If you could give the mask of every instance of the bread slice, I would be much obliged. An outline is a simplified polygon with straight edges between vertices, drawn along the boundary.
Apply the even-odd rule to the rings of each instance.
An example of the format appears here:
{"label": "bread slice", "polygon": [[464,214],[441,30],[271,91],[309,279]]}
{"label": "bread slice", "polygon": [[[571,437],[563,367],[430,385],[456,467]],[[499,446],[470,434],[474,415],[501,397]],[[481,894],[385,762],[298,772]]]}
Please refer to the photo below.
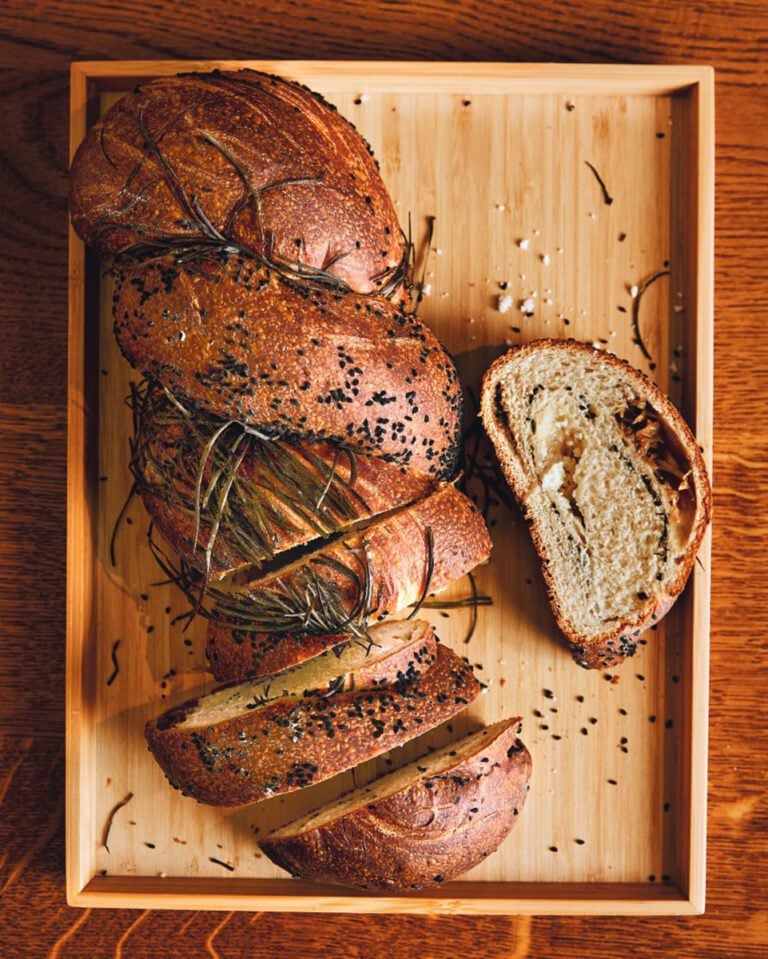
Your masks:
{"label": "bread slice", "polygon": [[503,720],[379,779],[272,832],[259,845],[275,863],[301,879],[373,890],[392,891],[430,886],[455,878],[479,863],[499,846],[517,821],[527,796],[532,767],[531,756],[519,738],[520,719]]}
{"label": "bread slice", "polygon": [[274,440],[253,435],[238,424],[186,410],[159,389],[150,385],[134,394],[135,435],[132,444],[131,469],[145,507],[161,534],[189,565],[215,579],[246,566],[260,565],[282,552],[349,528],[354,524],[418,500],[434,489],[434,483],[425,475],[324,442]]}
{"label": "bread slice", "polygon": [[333,650],[299,667],[258,681],[226,686],[174,708],[146,724],[148,746],[173,786],[204,804],[234,808],[317,783],[406,742],[456,714],[479,695],[480,687],[470,667],[446,647],[436,644],[432,628],[424,622],[386,623],[374,635],[376,646],[348,645],[336,655]]}
{"label": "bread slice", "polygon": [[[490,557],[491,542],[483,517],[466,495],[449,485],[417,503],[318,550],[274,574],[259,579],[227,595],[219,595],[208,627],[207,654],[213,674],[221,681],[239,680],[290,666],[340,641],[340,634],[364,631],[367,624],[416,603],[428,593],[438,592]],[[314,637],[304,645],[301,635]]]}
{"label": "bread slice", "polygon": [[585,667],[609,666],[634,653],[639,632],[666,614],[686,582],[711,514],[711,490],[697,441],[672,403],[640,372],[613,355],[570,340],[543,339],[512,350],[492,364],[483,381],[481,417],[498,456],[503,471],[526,516],[540,558],[557,623],[574,648],[574,659]]}

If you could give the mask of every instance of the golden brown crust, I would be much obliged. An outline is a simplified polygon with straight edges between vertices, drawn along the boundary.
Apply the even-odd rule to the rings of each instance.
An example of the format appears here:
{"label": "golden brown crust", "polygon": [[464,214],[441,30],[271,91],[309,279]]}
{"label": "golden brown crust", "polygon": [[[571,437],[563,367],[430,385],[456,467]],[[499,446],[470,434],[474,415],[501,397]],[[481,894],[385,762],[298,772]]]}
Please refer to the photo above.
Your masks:
{"label": "golden brown crust", "polygon": [[119,273],[114,308],[116,339],[130,363],[171,391],[182,402],[278,436],[329,440],[436,477],[449,478],[455,472],[460,438],[463,398],[456,368],[432,332],[414,317],[387,300],[310,288],[288,281],[254,261],[233,256],[211,269],[184,269],[166,261]]}
{"label": "golden brown crust", "polygon": [[386,288],[403,260],[404,245],[396,214],[368,145],[347,120],[318,95],[297,84],[249,70],[168,76],[145,84],[116,104],[90,129],[73,160],[70,183],[71,222],[78,233],[103,256],[113,256],[142,244],[151,255],[153,244],[178,246],[209,238],[212,230],[260,256],[326,270],[363,294]]}
{"label": "golden brown crust", "polygon": [[[214,610],[208,632],[208,653],[214,675],[221,680],[236,680],[263,675],[274,667],[287,668],[340,641],[334,634],[362,627],[419,601],[428,592],[438,592],[489,558],[492,543],[481,514],[472,502],[453,486],[447,486],[416,504],[373,524],[369,529],[314,552],[299,564],[260,580],[240,592],[237,617],[231,614],[232,606],[222,601]],[[318,576],[325,582],[322,628],[307,624],[304,632],[316,634],[305,646],[300,635],[282,638],[289,628],[282,620],[267,630],[263,610],[304,595],[306,584],[311,585]],[[333,607],[326,599],[333,594]]]}
{"label": "golden brown crust", "polygon": [[[399,891],[439,884],[463,874],[492,853],[508,835],[525,803],[532,766],[530,754],[518,737],[519,719],[500,722],[490,729],[474,755],[458,760],[456,765],[434,776],[416,774],[406,787],[382,799],[367,801],[363,792],[359,804],[337,818],[290,836],[283,833],[290,825],[259,842],[262,849],[278,865],[304,880],[382,891]],[[454,744],[459,752],[462,742]]]}
{"label": "golden brown crust", "polygon": [[321,781],[398,746],[454,716],[477,696],[481,689],[469,666],[447,648],[438,645],[435,659],[425,658],[422,664],[415,657],[410,667],[402,672],[402,680],[379,687],[333,694],[280,699],[246,712],[233,719],[200,728],[178,728],[176,724],[199,702],[194,699],[147,723],[145,731],[149,747],[172,785],[200,802],[216,806],[234,808]]}
{"label": "golden brown crust", "polygon": [[[553,612],[559,628],[573,648],[574,660],[589,669],[616,665],[636,651],[637,639],[643,630],[660,621],[669,610],[685,586],[694,564],[698,550],[711,517],[712,505],[711,487],[702,455],[695,438],[684,419],[666,395],[641,372],[626,361],[609,352],[595,349],[579,341],[544,338],[512,349],[495,361],[486,372],[483,380],[481,402],[481,415],[484,426],[493,444],[503,472],[525,515],[534,544],[542,564],[542,569]],[[555,588],[548,557],[534,518],[527,513],[524,498],[528,490],[505,443],[515,439],[498,420],[496,409],[496,393],[498,381],[508,364],[522,357],[544,349],[552,349],[585,354],[618,370],[622,376],[632,383],[641,396],[645,396],[678,438],[690,462],[697,507],[695,526],[685,553],[679,560],[677,574],[659,595],[648,602],[637,616],[622,621],[598,635],[586,636],[579,634],[565,613]]]}

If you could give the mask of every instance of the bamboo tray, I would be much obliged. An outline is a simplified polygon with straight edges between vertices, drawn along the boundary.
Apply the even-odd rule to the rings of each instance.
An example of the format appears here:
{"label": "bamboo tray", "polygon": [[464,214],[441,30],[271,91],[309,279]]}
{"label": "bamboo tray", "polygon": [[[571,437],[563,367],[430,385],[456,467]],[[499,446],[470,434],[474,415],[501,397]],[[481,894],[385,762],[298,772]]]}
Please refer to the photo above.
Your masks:
{"label": "bamboo tray", "polygon": [[[291,880],[259,853],[253,834],[351,786],[351,775],[230,815],[198,805],[171,790],[145,748],[143,722],[206,683],[200,623],[184,633],[169,620],[184,607],[174,587],[150,585],[161,577],[145,544],[147,517],[135,501],[117,532],[115,567],[109,558],[109,534],[131,483],[127,467],[129,414],[122,402],[134,374],[120,357],[111,333],[109,282],[70,232],[67,691],[67,882],[69,903],[82,906],[423,913],[693,914],[704,909],[710,542],[708,536],[682,600],[631,660],[611,674],[579,670],[558,640],[527,531],[517,512],[492,502],[489,513],[495,556],[478,574],[478,586],[495,604],[480,610],[476,635],[465,645],[469,611],[431,612],[442,639],[471,659],[488,689],[460,720],[426,738],[435,745],[502,716],[521,714],[534,765],[531,794],[522,820],[500,850],[461,880],[409,895],[372,896]],[[482,371],[505,346],[547,334],[595,341],[648,371],[684,411],[711,468],[714,85],[710,68],[496,64],[146,61],[72,64],[71,150],[101,111],[139,81],[180,71],[251,66],[305,82],[335,103],[372,143],[404,225],[410,212],[416,244],[423,244],[428,216],[436,217],[421,313],[457,358],[465,384],[476,389]],[[632,330],[632,288],[659,270],[670,271],[644,294],[639,324],[655,368],[643,357]],[[358,771],[358,784],[389,768],[383,758]],[[587,161],[599,172],[614,201],[608,206]],[[395,756],[399,764],[422,751],[411,743]],[[104,844],[110,812],[131,792],[131,800],[115,812]],[[531,296],[534,314],[526,317],[519,304]],[[499,295],[511,297],[509,311],[499,310]]]}

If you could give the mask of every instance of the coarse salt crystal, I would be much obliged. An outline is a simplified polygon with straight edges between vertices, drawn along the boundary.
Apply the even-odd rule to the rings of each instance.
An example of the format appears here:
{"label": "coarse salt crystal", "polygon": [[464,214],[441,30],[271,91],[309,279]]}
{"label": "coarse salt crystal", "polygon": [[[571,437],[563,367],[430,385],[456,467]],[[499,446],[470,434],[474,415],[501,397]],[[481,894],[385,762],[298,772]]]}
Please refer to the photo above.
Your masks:
{"label": "coarse salt crystal", "polygon": [[505,314],[510,311],[514,303],[512,296],[506,294],[497,296],[497,308],[498,312]]}
{"label": "coarse salt crystal", "polygon": [[505,204],[501,203],[497,203],[496,205],[495,203],[495,209],[498,211],[504,211],[506,207],[505,208]]}
{"label": "coarse salt crystal", "polygon": [[544,266],[548,266],[550,263],[550,257],[549,255],[545,253],[546,254],[542,254],[540,258],[542,263]]}
{"label": "coarse salt crystal", "polygon": [[440,248],[435,248],[435,254],[439,256],[443,255],[443,250]]}
{"label": "coarse salt crystal", "polygon": [[519,308],[525,314],[533,314],[535,310],[535,302],[533,297],[529,297],[522,301]]}
{"label": "coarse salt crystal", "polygon": [[529,248],[530,240],[527,238],[522,238],[518,240],[517,246],[522,250],[526,250]]}
{"label": "coarse salt crystal", "polygon": [[630,294],[630,295],[633,299],[637,298],[637,297],[639,293],[639,287],[636,285],[632,285],[629,290]]}
{"label": "coarse salt crystal", "polygon": [[422,287],[421,292],[423,296],[427,296],[431,295],[432,289],[432,283],[427,283]]}

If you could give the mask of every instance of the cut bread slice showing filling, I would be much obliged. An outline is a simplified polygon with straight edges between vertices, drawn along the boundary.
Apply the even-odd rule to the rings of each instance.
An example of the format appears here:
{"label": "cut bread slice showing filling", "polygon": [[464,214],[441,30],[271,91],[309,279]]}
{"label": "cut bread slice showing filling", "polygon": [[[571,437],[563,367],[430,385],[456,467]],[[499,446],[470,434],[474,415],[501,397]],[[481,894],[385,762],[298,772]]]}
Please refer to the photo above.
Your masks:
{"label": "cut bread slice showing filling", "polygon": [[531,771],[531,757],[519,737],[520,719],[506,719],[445,747],[309,813],[270,833],[260,844],[270,858],[297,877],[370,889],[404,889],[439,883],[463,873],[495,850],[516,822],[526,798]]}
{"label": "cut bread slice showing filling", "polygon": [[[544,340],[510,352],[487,371],[483,391],[482,416],[505,473],[530,522],[561,629],[578,645],[592,644],[593,650],[580,654],[586,665],[597,665],[631,651],[640,628],[661,616],[683,588],[709,517],[711,493],[700,452],[686,424],[666,397],[643,375],[615,357],[571,341]],[[613,640],[590,662],[600,641]]]}

